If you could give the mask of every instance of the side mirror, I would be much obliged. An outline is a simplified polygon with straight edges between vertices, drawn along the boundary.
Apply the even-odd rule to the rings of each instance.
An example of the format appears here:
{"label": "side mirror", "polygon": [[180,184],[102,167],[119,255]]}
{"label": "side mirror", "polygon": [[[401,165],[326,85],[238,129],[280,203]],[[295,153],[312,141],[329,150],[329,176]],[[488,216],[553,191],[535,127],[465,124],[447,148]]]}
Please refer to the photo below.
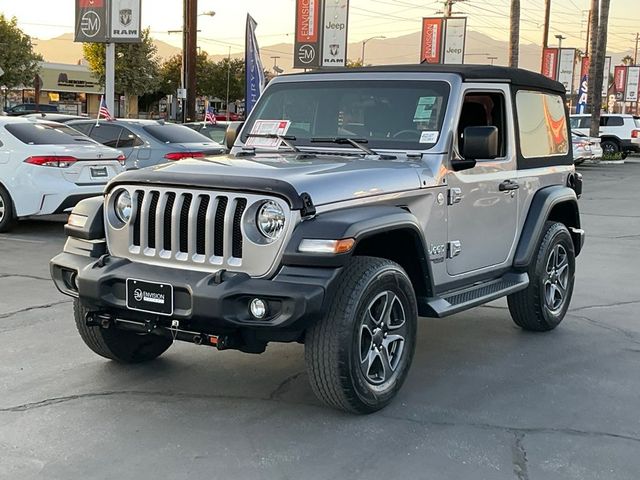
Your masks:
{"label": "side mirror", "polygon": [[225,133],[224,144],[228,150],[232,149],[237,138],[243,126],[244,122],[234,122],[229,124],[227,128]]}
{"label": "side mirror", "polygon": [[452,168],[456,171],[474,168],[478,159],[492,159],[497,158],[499,154],[498,129],[494,126],[477,126],[473,127],[468,127],[464,129],[464,139],[461,154],[463,159],[452,162]]}

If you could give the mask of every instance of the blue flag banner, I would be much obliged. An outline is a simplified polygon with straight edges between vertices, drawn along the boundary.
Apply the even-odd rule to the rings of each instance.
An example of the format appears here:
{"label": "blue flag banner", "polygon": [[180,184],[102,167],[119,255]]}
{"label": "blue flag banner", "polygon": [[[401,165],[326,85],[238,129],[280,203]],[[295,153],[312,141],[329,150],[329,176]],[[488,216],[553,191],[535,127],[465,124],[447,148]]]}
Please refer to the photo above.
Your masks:
{"label": "blue flag banner", "polygon": [[257,102],[265,86],[265,78],[264,71],[260,57],[259,49],[255,33],[257,23],[248,13],[247,18],[246,29],[245,65],[246,79],[245,106],[245,118],[247,117]]}
{"label": "blue flag banner", "polygon": [[581,79],[580,87],[578,95],[578,101],[576,109],[576,113],[580,114],[586,112],[586,108],[588,97],[588,75],[584,75]]}

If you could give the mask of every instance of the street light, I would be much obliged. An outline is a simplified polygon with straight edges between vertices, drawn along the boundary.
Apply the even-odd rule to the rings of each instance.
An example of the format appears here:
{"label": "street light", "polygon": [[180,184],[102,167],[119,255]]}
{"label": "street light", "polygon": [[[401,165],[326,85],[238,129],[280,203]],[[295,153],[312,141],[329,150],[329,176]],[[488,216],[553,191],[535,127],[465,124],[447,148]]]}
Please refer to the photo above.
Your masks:
{"label": "street light", "polygon": [[498,59],[498,57],[496,56],[488,56],[487,59],[491,61],[491,65],[494,65],[494,61]]}
{"label": "street light", "polygon": [[376,36],[369,38],[362,41],[362,50],[361,61],[363,67],[365,64],[365,47],[368,42],[375,39],[384,39],[387,37],[383,36]]}
{"label": "street light", "polygon": [[554,36],[556,37],[554,38],[558,39],[558,46],[559,54],[562,48],[562,41],[566,39],[567,38],[560,34],[558,34]]}

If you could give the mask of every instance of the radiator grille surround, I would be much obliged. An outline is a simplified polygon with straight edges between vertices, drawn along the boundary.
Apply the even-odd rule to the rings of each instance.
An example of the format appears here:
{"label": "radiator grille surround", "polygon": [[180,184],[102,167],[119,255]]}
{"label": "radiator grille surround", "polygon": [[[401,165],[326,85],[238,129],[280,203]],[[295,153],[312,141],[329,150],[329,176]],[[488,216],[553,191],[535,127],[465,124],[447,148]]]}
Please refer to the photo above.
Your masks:
{"label": "radiator grille surround", "polygon": [[[299,212],[291,211],[287,203],[281,198],[238,192],[215,191],[155,186],[140,186],[136,185],[118,188],[107,195],[105,209],[112,208],[113,197],[123,188],[131,194],[133,215],[129,223],[123,226],[111,224],[110,215],[106,215],[107,241],[112,255],[142,263],[213,272],[223,269],[245,273],[255,277],[265,277],[275,269],[295,225],[299,220]],[[274,242],[264,242],[256,236],[255,211],[266,201],[275,201],[283,208],[287,217],[285,232]]]}

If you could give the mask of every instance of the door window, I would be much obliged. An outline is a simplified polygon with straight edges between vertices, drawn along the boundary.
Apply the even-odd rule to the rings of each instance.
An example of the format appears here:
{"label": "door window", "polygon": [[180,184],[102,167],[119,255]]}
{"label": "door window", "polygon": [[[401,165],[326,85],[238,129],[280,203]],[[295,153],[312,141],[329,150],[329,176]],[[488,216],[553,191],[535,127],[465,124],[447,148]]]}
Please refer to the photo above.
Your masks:
{"label": "door window", "polygon": [[104,145],[109,147],[116,148],[120,135],[122,128],[118,126],[106,124],[101,124],[96,126],[92,129],[90,137]]}
{"label": "door window", "polygon": [[139,137],[129,130],[125,128],[122,128],[119,140],[117,144],[117,148],[131,148],[145,144]]}
{"label": "door window", "polygon": [[458,125],[458,142],[460,150],[462,150],[464,141],[464,129],[468,127],[483,126],[495,126],[498,131],[499,146],[498,153],[498,157],[502,157],[506,156],[506,119],[505,98],[502,93],[494,92],[474,92],[466,95],[463,104],[461,116]]}
{"label": "door window", "polygon": [[520,90],[516,96],[516,103],[521,153],[524,158],[531,158],[564,155],[568,154],[569,144],[565,106],[561,96],[545,93]]}

